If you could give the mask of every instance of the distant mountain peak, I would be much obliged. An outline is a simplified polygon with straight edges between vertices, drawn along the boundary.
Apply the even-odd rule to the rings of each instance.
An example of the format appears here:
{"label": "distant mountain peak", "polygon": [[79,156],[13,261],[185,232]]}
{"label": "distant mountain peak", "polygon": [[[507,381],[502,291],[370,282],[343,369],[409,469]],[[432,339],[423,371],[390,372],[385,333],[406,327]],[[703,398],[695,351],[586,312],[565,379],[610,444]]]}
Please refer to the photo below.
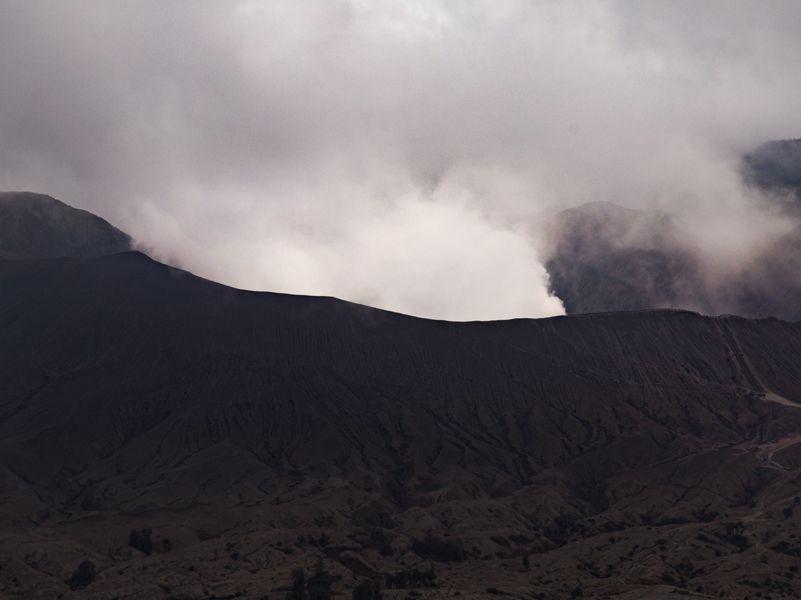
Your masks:
{"label": "distant mountain peak", "polygon": [[18,192],[0,192],[0,259],[19,259],[50,258],[67,256],[86,257],[124,252],[132,249],[132,241],[130,237],[103,219],[87,211],[74,208],[48,195],[22,191]]}
{"label": "distant mountain peak", "polygon": [[670,214],[654,210],[629,209],[609,203],[593,203],[566,210],[556,215],[548,233],[545,260],[551,292],[562,301],[568,314],[659,308],[686,308],[709,314],[737,314],[749,317],[776,317],[797,322],[801,317],[801,224],[771,244],[755,257],[752,266],[725,279],[714,279],[704,267],[704,258],[700,247],[686,235],[686,223]]}
{"label": "distant mountain peak", "polygon": [[748,182],[766,189],[776,189],[785,188],[801,195],[801,139],[786,139],[766,142],[744,156],[744,176]]}

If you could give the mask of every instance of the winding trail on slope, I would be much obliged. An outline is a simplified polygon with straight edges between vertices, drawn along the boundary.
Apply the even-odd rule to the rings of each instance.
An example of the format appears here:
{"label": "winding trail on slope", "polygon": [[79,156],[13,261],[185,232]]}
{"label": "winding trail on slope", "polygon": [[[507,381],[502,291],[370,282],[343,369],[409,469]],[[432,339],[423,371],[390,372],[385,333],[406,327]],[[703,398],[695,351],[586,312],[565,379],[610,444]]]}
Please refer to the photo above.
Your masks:
{"label": "winding trail on slope", "polygon": [[762,394],[763,400],[780,404],[796,408],[801,408],[801,405],[777,393],[769,388],[762,380],[757,371],[751,363],[746,353],[743,351],[735,332],[718,318],[716,320],[718,327],[730,353],[731,353],[740,367],[738,374],[743,376],[756,390]]}
{"label": "winding trail on slope", "polygon": [[[740,368],[738,375],[742,375],[755,389],[760,395],[762,400],[797,409],[801,409],[801,405],[771,390],[763,381],[743,350],[735,333],[727,324],[718,319],[717,323],[729,351]],[[774,460],[774,456],[778,452],[801,442],[801,432],[795,432],[782,437],[771,443],[756,444],[755,448],[757,459],[766,466],[783,471],[790,471],[794,470]]]}
{"label": "winding trail on slope", "polygon": [[[771,390],[763,381],[743,350],[735,333],[728,325],[720,320],[716,319],[722,338],[734,360],[739,366],[738,373],[759,393],[762,400],[768,402],[801,410],[801,405]],[[785,482],[797,476],[797,470],[777,462],[774,458],[776,454],[782,450],[801,443],[801,432],[794,432],[779,438],[773,442],[756,444],[751,449],[754,453],[756,458],[764,467],[781,472],[780,477]],[[764,518],[766,509],[770,503],[763,494],[761,494],[751,514],[742,520],[747,521],[754,521]],[[773,498],[774,503],[779,499]]]}

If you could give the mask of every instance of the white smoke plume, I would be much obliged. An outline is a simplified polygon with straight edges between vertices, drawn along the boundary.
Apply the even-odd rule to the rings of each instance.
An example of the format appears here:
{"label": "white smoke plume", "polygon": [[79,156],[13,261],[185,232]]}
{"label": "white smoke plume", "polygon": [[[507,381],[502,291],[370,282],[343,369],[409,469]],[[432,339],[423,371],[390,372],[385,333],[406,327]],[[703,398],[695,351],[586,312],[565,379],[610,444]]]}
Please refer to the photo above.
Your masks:
{"label": "white smoke plume", "polygon": [[456,319],[479,319],[558,314],[562,304],[549,296],[536,233],[557,210],[596,200],[671,210],[695,225],[697,237],[709,243],[711,262],[741,261],[763,240],[783,230],[783,218],[764,211],[762,197],[743,186],[738,170],[742,152],[768,139],[801,136],[801,78],[801,6],[796,2],[608,2],[275,0],[267,2],[52,2],[6,1],[0,9],[0,188],[45,192],[111,220],[162,257],[221,282],[248,288],[331,295],[418,315]]}

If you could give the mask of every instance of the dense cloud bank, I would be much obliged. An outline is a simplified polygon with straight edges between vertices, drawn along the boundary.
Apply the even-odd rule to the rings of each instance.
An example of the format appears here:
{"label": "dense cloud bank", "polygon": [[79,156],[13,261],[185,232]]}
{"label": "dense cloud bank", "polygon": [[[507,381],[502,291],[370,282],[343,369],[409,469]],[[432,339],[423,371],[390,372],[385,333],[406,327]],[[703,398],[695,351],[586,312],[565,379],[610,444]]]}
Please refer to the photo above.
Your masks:
{"label": "dense cloud bank", "polygon": [[0,20],[0,188],[42,191],[97,213],[130,232],[158,256],[212,278],[241,287],[333,295],[411,313],[459,319],[549,315],[562,311],[561,303],[549,295],[541,252],[542,228],[558,210],[590,201],[612,201],[632,207],[666,209],[692,224],[689,234],[703,241],[708,264],[728,269],[789,228],[784,213],[765,209],[765,193],[742,183],[742,153],[769,139],[800,137],[801,7],[795,2],[600,2],[285,2],[5,2]]}

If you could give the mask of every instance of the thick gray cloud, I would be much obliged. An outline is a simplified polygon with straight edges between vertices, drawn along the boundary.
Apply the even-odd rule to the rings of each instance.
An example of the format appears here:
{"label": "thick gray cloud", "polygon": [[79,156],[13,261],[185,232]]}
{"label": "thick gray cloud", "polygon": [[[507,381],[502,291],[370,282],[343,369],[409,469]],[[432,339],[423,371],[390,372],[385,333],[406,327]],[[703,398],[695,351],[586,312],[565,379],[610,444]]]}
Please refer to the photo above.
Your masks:
{"label": "thick gray cloud", "polygon": [[27,1],[0,4],[0,188],[42,191],[105,216],[134,235],[157,255],[211,278],[241,287],[333,295],[415,314],[458,319],[545,315],[561,312],[560,302],[548,296],[537,251],[538,227],[556,210],[595,199],[671,209],[691,219],[715,262],[734,262],[785,225],[761,209],[761,199],[742,185],[736,169],[741,152],[769,138],[801,136],[801,6],[796,2],[620,2],[436,1],[109,2]]}

